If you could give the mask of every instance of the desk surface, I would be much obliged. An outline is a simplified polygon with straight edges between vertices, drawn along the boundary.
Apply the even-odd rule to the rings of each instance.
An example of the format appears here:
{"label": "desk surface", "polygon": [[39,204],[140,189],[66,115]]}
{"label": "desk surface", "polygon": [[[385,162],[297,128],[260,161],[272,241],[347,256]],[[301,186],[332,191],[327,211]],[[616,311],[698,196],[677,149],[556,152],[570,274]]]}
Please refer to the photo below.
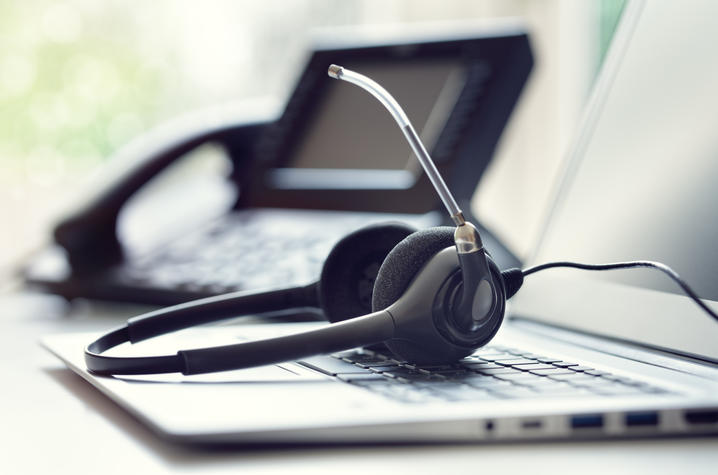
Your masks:
{"label": "desk surface", "polygon": [[569,470],[584,473],[680,473],[714,473],[718,462],[718,438],[642,440],[602,442],[534,443],[492,445],[456,445],[284,448],[203,450],[174,445],[159,439],[141,424],[64,366],[38,345],[38,338],[47,333],[102,330],[117,325],[141,309],[100,307],[81,303],[70,305],[58,298],[17,292],[0,294],[0,371],[6,379],[2,389],[0,445],[0,473],[86,473],[96,470],[106,473],[146,473],[189,472],[204,473],[297,473],[328,474],[365,472],[422,473],[473,473],[491,471],[499,473],[554,473]]}

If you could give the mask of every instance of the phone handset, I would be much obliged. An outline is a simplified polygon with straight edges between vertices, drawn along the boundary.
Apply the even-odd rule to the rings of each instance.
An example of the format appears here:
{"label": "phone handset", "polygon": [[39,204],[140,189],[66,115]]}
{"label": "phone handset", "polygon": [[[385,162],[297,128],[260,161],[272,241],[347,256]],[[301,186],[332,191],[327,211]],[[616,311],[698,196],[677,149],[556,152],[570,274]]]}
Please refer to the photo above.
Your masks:
{"label": "phone handset", "polygon": [[118,215],[127,201],[150,180],[160,174],[179,158],[209,141],[224,147],[233,163],[232,177],[239,181],[248,174],[244,172],[249,165],[257,138],[265,126],[276,119],[276,114],[265,111],[239,114],[224,111],[211,110],[192,114],[176,120],[146,134],[118,152],[112,160],[121,166],[129,162],[108,185],[96,191],[93,197],[87,201],[56,225],[53,233],[56,243],[65,249],[73,273],[87,273],[121,261],[124,255],[117,233]]}

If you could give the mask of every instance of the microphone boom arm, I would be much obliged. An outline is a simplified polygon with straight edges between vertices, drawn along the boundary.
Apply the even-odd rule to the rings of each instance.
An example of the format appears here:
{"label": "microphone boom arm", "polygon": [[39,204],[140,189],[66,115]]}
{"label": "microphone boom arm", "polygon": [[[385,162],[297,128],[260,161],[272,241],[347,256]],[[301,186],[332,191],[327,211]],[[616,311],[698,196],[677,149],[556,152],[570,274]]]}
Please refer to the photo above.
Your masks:
{"label": "microphone boom arm", "polygon": [[396,100],[380,85],[371,79],[365,76],[337,65],[332,64],[328,70],[328,75],[333,78],[343,80],[358,86],[372,94],[391,114],[401,129],[415,154],[433,185],[452,219],[457,226],[463,226],[466,222],[464,216],[453,196],[448,188],[407,116]]}

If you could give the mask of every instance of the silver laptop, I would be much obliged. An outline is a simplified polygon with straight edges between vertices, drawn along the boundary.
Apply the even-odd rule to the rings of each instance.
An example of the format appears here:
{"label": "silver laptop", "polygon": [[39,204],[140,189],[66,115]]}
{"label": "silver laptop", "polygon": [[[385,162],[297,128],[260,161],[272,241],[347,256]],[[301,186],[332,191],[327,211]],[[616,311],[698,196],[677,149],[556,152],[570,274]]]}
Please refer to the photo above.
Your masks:
{"label": "silver laptop", "polygon": [[[483,441],[651,436],[718,433],[718,324],[679,291],[670,280],[649,270],[628,270],[597,274],[575,270],[549,270],[528,277],[521,291],[511,300],[507,320],[493,342],[455,365],[417,367],[368,350],[354,350],[273,366],[196,376],[97,377],[84,370],[83,348],[94,335],[72,334],[47,337],[42,343],[78,374],[164,437],[184,442],[293,443],[420,441]],[[712,273],[718,266],[718,222],[715,218],[718,142],[715,131],[718,124],[718,62],[714,53],[718,31],[712,23],[718,14],[716,2],[657,2],[629,4],[572,151],[566,176],[531,263],[560,259],[598,263],[634,259],[660,260],[674,267],[712,307],[718,298],[718,281]],[[307,328],[317,323],[228,325],[192,329],[116,350],[123,353],[162,354],[184,348],[266,337]]]}

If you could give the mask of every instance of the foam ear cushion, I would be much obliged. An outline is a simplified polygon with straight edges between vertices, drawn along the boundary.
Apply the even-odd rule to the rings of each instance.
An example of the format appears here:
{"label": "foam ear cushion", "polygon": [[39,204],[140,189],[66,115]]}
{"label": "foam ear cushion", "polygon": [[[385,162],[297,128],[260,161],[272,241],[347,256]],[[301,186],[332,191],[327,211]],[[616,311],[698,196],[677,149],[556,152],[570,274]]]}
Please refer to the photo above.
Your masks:
{"label": "foam ear cushion", "polygon": [[398,300],[405,291],[411,281],[421,268],[436,254],[445,248],[454,246],[454,227],[432,227],[413,233],[396,245],[388,255],[379,269],[374,286],[372,301],[372,311],[377,311],[385,309]]}
{"label": "foam ear cushion", "polygon": [[335,245],[325,261],[319,283],[319,301],[326,317],[331,323],[367,314],[372,312],[372,293],[376,276],[382,263],[391,250],[401,241],[416,230],[412,227],[399,223],[386,223],[370,226],[360,229],[346,236]]}
{"label": "foam ear cushion", "polygon": [[[386,258],[380,268],[375,281],[372,300],[372,310],[377,311],[387,308],[400,298],[418,272],[432,257],[445,248],[454,246],[454,227],[435,227],[415,232],[396,245]],[[401,359],[418,360],[423,352],[423,348],[416,348],[413,343],[401,341],[389,341],[385,344],[391,352]]]}

